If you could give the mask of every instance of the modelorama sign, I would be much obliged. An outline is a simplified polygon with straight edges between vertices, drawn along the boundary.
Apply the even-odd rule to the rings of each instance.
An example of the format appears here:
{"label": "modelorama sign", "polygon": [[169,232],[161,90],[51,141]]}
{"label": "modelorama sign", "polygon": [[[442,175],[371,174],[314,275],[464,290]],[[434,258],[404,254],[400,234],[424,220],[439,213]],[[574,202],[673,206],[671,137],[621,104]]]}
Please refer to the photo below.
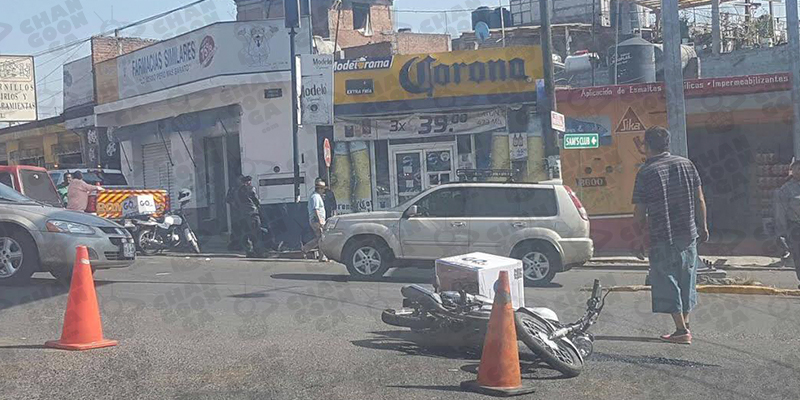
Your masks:
{"label": "modelorama sign", "polygon": [[336,106],[364,103],[376,103],[464,97],[489,96],[494,95],[511,98],[510,94],[536,93],[535,80],[542,76],[541,52],[539,46],[525,46],[448,52],[423,55],[399,55],[389,59],[348,60],[335,62],[335,102]]}
{"label": "modelorama sign", "polygon": [[32,56],[0,56],[0,122],[27,121],[37,120],[37,111],[36,88],[34,74],[34,62]]}
{"label": "modelorama sign", "polygon": [[431,136],[444,135],[470,134],[497,131],[505,131],[507,126],[507,118],[504,109],[491,109],[487,110],[456,112],[420,113],[373,118],[357,118],[337,117],[334,132],[336,140],[375,140],[405,138],[418,138]]}
{"label": "modelorama sign", "polygon": [[[177,86],[220,75],[259,73],[275,71],[288,71],[290,67],[288,32],[282,19],[256,21],[216,23],[98,64],[98,103],[110,102]],[[311,53],[311,40],[308,28],[309,24],[305,24],[296,37],[298,55]]]}

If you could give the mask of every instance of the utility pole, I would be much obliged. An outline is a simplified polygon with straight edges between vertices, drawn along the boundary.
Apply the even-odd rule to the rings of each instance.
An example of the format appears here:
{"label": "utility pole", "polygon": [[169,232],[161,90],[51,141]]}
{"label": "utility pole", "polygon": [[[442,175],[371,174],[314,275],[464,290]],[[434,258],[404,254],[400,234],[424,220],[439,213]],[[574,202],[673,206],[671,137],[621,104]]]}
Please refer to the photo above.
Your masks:
{"label": "utility pole", "polygon": [[293,171],[294,195],[296,204],[300,202],[300,177],[298,131],[298,105],[297,70],[297,62],[295,41],[296,35],[295,27],[291,27],[289,32],[290,42],[291,84],[292,130],[293,160]]}
{"label": "utility pole", "polygon": [[589,52],[589,60],[592,66],[592,86],[594,86],[594,72],[595,68],[594,64],[594,56],[597,52],[597,39],[595,39],[594,32],[597,28],[597,7],[594,5],[597,4],[597,0],[592,0],[592,51]]}
{"label": "utility pole", "polygon": [[547,169],[552,178],[560,178],[560,173],[557,167],[557,159],[559,154],[559,150],[556,144],[556,138],[551,126],[551,111],[556,111],[556,105],[553,62],[552,55],[552,43],[550,17],[550,2],[553,0],[539,0],[540,10],[540,38],[542,51],[545,93],[546,93],[546,101],[541,104],[537,105],[542,125],[542,133],[544,141],[545,155],[547,158]]}
{"label": "utility pole", "polygon": [[668,128],[671,134],[671,153],[685,157],[688,156],[683,79],[681,55],[681,37],[678,7],[678,0],[662,0],[663,42],[663,60],[666,97]]}
{"label": "utility pole", "polygon": [[294,195],[296,204],[300,202],[300,163],[298,136],[298,109],[299,105],[298,96],[297,59],[295,40],[297,32],[296,29],[300,28],[300,0],[283,0],[284,11],[285,27],[289,29],[290,49],[290,68],[291,82],[290,81],[291,103],[292,137],[293,159],[293,175]]}
{"label": "utility pole", "polygon": [[797,59],[800,57],[800,34],[798,24],[798,0],[786,0],[786,12],[789,53],[791,61],[791,72],[793,116],[793,142],[794,153],[795,157],[800,158],[800,60]]}
{"label": "utility pole", "polygon": [[719,55],[721,51],[720,19],[720,13],[719,8],[720,4],[720,0],[712,0],[712,53],[715,55]]}

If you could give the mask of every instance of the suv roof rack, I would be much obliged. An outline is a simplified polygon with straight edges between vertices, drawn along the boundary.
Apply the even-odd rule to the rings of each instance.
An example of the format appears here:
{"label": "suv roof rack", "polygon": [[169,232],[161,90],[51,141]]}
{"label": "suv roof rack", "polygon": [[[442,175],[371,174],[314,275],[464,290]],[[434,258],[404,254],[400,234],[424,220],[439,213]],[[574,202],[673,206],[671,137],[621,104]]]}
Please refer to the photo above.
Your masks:
{"label": "suv roof rack", "polygon": [[456,174],[459,178],[459,183],[470,182],[482,182],[482,179],[497,177],[508,178],[503,182],[487,182],[490,183],[515,183],[538,184],[538,181],[531,182],[525,181],[518,181],[514,180],[514,176],[522,172],[518,169],[457,169]]}

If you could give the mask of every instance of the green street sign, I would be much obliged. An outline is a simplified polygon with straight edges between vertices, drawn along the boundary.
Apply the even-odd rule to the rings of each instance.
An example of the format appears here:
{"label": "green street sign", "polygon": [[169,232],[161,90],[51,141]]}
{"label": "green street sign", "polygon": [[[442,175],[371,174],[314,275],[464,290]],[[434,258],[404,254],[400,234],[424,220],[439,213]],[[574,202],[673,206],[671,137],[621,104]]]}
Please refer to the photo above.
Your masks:
{"label": "green street sign", "polygon": [[563,149],[582,149],[599,148],[599,135],[596,133],[568,133],[564,134]]}

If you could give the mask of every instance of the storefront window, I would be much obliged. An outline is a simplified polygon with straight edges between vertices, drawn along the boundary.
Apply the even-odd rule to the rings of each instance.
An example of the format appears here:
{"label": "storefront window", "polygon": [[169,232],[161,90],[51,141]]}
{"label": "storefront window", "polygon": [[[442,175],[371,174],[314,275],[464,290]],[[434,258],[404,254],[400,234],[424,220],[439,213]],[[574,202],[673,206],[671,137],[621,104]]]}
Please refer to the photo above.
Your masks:
{"label": "storefront window", "polygon": [[331,187],[337,200],[339,213],[363,212],[372,210],[372,179],[370,157],[368,142],[362,141],[355,141],[351,142],[337,142],[334,149],[333,160],[331,171]]}
{"label": "storefront window", "polygon": [[376,210],[385,210],[391,208],[390,171],[390,163],[388,149],[388,140],[379,140],[374,142],[374,147],[376,174],[375,200],[376,204],[374,205]]}

